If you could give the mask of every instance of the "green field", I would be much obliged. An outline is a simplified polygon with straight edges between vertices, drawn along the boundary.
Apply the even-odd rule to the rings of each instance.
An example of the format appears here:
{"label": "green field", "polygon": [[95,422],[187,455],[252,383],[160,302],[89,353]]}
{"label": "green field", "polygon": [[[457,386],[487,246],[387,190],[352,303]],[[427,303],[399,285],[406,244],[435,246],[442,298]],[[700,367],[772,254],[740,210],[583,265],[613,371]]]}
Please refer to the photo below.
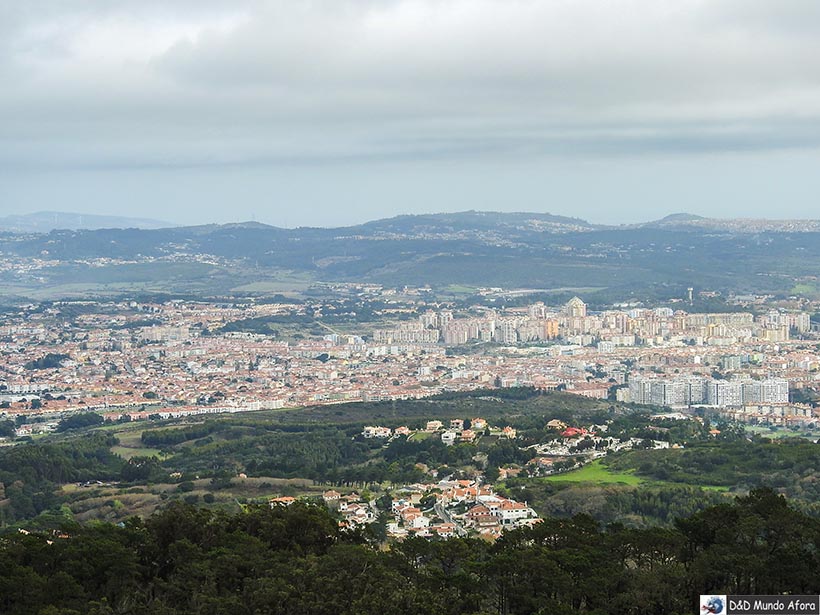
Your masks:
{"label": "green field", "polygon": [[422,441],[430,438],[433,434],[429,432],[420,431],[412,434],[408,439],[408,441]]}
{"label": "green field", "polygon": [[160,459],[166,458],[160,449],[151,447],[147,447],[142,444],[141,437],[143,429],[141,426],[128,426],[124,429],[120,426],[121,430],[114,433],[120,444],[111,447],[111,451],[127,460],[137,456],[144,457],[148,457],[155,456]]}
{"label": "green field", "polygon": [[647,481],[638,477],[631,473],[620,473],[612,472],[598,460],[596,460],[576,470],[547,477],[546,480],[550,482],[588,483],[601,484],[624,484],[633,486],[642,484]]}
{"label": "green field", "polygon": [[450,284],[442,288],[443,292],[455,294],[459,294],[468,295],[475,293],[477,289],[476,287],[469,286],[457,284]]}
{"label": "green field", "polygon": [[745,425],[746,432],[772,439],[789,438],[802,438],[813,439],[820,438],[820,430],[802,429],[798,431],[794,431],[790,429],[782,428],[778,428],[774,431],[766,426],[755,426]]}
{"label": "green field", "polygon": [[160,459],[164,457],[160,449],[152,448],[136,448],[121,446],[111,446],[111,451],[127,460],[137,456],[146,457],[155,456]]}
{"label": "green field", "polygon": [[273,276],[239,285],[231,289],[234,292],[269,293],[297,292],[306,290],[314,282],[314,278],[308,273],[283,271]]}
{"label": "green field", "polygon": [[789,293],[812,299],[816,299],[820,294],[816,285],[811,284],[803,283],[799,283],[794,285]]}
{"label": "green field", "polygon": [[203,295],[225,292],[247,292],[257,294],[284,293],[297,294],[305,291],[314,280],[310,272],[294,272],[287,270],[267,270],[261,272],[244,268],[236,268],[193,262],[154,262],[150,263],[132,263],[90,268],[73,264],[69,264],[43,269],[42,280],[32,280],[21,283],[4,278],[0,281],[0,294],[36,300],[50,300],[58,298],[74,298],[105,297],[133,293],[185,293]]}
{"label": "green field", "polygon": [[[712,485],[696,485],[701,489],[706,491],[723,492],[729,492],[730,488],[726,486]],[[668,483],[671,484],[682,484],[680,483]]]}
{"label": "green field", "polygon": [[[630,486],[667,485],[686,485],[689,484],[671,481],[664,481],[642,478],[629,471],[621,472],[612,471],[599,460],[595,460],[579,469],[547,477],[547,482],[566,483],[587,483],[601,485],[621,484]],[[730,490],[725,486],[701,484],[690,486],[698,487],[704,490],[723,492]]]}

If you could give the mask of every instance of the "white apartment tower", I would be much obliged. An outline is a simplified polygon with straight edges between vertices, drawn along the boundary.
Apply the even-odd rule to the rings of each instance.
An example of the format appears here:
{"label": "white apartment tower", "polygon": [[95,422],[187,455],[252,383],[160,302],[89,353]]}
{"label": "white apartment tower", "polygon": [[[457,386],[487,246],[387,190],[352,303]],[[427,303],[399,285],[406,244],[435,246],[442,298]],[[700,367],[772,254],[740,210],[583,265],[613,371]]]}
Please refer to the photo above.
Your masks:
{"label": "white apartment tower", "polygon": [[587,306],[581,299],[576,296],[571,299],[565,306],[565,313],[571,318],[585,318],[587,314]]}

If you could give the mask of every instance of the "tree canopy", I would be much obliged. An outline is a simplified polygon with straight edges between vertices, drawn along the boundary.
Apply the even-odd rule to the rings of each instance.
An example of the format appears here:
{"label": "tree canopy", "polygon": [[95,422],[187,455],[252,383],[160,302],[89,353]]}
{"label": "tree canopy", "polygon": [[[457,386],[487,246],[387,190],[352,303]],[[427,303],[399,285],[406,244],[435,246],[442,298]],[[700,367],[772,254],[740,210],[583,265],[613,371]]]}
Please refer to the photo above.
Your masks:
{"label": "tree canopy", "polygon": [[667,528],[632,529],[617,525],[602,527],[589,516],[547,520],[533,527],[508,532],[493,545],[476,539],[427,540],[410,538],[386,552],[369,543],[363,533],[343,531],[325,509],[300,502],[288,507],[251,506],[233,515],[177,503],[143,521],[135,517],[119,527],[108,524],[70,525],[55,533],[10,534],[0,539],[0,612],[11,615],[61,613],[128,613],[136,615],[159,613],[362,615],[400,612],[419,615],[573,613],[629,615],[641,612],[680,613],[691,611],[694,595],[709,593],[746,594],[814,594],[820,589],[820,522],[789,507],[784,498],[765,488],[728,504],[708,508]]}

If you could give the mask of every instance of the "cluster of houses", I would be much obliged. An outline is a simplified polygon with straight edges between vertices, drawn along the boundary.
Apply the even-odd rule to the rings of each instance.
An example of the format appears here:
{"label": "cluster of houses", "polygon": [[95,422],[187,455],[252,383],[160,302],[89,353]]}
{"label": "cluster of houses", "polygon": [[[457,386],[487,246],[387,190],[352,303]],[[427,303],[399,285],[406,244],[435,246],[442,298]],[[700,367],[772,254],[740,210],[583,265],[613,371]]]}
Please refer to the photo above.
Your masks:
{"label": "cluster of houses", "polygon": [[343,495],[335,490],[328,490],[323,493],[323,500],[326,506],[331,510],[337,512],[341,515],[342,519],[339,526],[350,528],[370,523],[376,520],[375,506],[370,503],[365,501],[355,492],[347,495]]}
{"label": "cluster of houses", "polygon": [[[533,458],[522,468],[517,466],[499,468],[501,480],[516,476],[522,472],[530,476],[544,476],[571,469],[616,451],[648,446],[647,440],[634,438],[626,440],[606,436],[608,425],[572,426],[558,419],[553,419],[545,425],[560,436],[554,440],[528,447],[533,452]],[[478,434],[483,434],[488,428],[487,420],[480,418],[469,419],[452,419],[447,422],[436,420],[427,421],[424,429],[417,431],[428,436],[438,434],[445,445],[474,442]],[[362,432],[363,437],[387,440],[400,436],[409,437],[418,432],[404,426],[395,429],[379,426],[365,426]],[[502,429],[489,427],[492,434],[504,438],[515,439],[518,435],[514,428],[507,426]],[[670,443],[654,439],[650,446],[657,449],[670,447]]]}
{"label": "cluster of houses", "polygon": [[[451,419],[448,425],[439,420],[432,420],[427,422],[422,432],[429,434],[440,433],[441,442],[449,446],[461,442],[471,443],[489,427],[486,420],[482,418],[475,418],[470,420],[458,419]],[[387,427],[379,426],[364,426],[362,436],[369,439],[373,438],[384,439],[401,436],[410,436],[415,432],[404,425],[393,430]],[[516,429],[506,425],[503,429],[491,428],[497,436],[513,439],[517,436]]]}
{"label": "cluster of houses", "polygon": [[[371,523],[376,519],[375,505],[364,501],[356,492],[344,495],[334,490],[324,491],[322,498],[326,507],[332,511],[336,512],[341,516],[340,527],[351,528]],[[289,506],[296,502],[297,498],[290,496],[280,496],[269,500],[270,507]]]}
{"label": "cluster of houses", "polygon": [[[534,524],[540,522],[538,515],[530,506],[495,493],[492,486],[472,480],[444,480],[435,485],[424,484],[410,486],[403,497],[393,501],[391,509],[393,519],[388,525],[388,535],[398,540],[411,535],[425,537],[438,536],[443,538],[459,535],[476,534],[485,539],[495,540],[503,530]],[[423,498],[430,495],[434,496],[436,504],[425,512],[418,506]]]}
{"label": "cluster of houses", "polygon": [[[387,534],[391,539],[401,540],[409,536],[449,538],[457,536],[476,535],[488,540],[496,540],[504,530],[533,525],[541,521],[537,513],[527,504],[496,494],[491,486],[474,480],[443,480],[436,484],[416,484],[405,487],[400,496],[392,500],[390,512],[392,518],[387,524]],[[374,522],[379,515],[375,502],[366,502],[356,493],[344,495],[333,489],[323,492],[322,499],[326,507],[340,516],[339,526],[343,528],[353,528]],[[297,500],[289,495],[270,499],[270,506],[289,506]]]}
{"label": "cluster of houses", "polygon": [[[605,435],[608,425],[595,425],[588,428],[570,426],[559,420],[553,419],[545,426],[559,432],[561,438],[527,447],[536,455],[527,463],[526,472],[531,476],[541,476],[553,474],[562,470],[567,470],[605,456],[609,453],[624,450],[630,450],[637,447],[647,447],[651,444],[651,448],[658,449],[670,448],[670,442],[637,438],[622,439]],[[509,468],[501,468],[501,478],[514,475]]]}
{"label": "cluster of houses", "polygon": [[431,516],[423,511],[412,498],[402,498],[393,502],[391,508],[393,519],[387,526],[388,536],[399,540],[411,535],[423,537],[437,536],[443,538],[453,537],[460,534],[458,527],[455,523],[441,520],[434,524]]}
{"label": "cluster of houses", "polygon": [[[504,530],[540,523],[541,519],[529,505],[495,493],[492,486],[480,478],[462,480],[444,479],[435,484],[422,483],[405,486],[392,501],[389,513],[392,518],[387,524],[387,535],[397,541],[409,536],[446,538],[456,536],[476,535],[488,540],[496,540]],[[606,455],[610,451],[649,446],[649,441],[635,438],[624,440],[606,435],[608,425],[574,426],[553,418],[546,426],[561,436],[551,441],[527,447],[534,455],[524,468],[516,466],[499,468],[500,478],[504,479],[524,472],[532,476],[545,475],[568,469]],[[325,506],[341,515],[341,527],[355,527],[375,521],[379,512],[374,502],[364,501],[358,494],[343,495],[331,489],[322,495]],[[471,420],[453,419],[447,424],[438,420],[427,421],[423,434],[440,433],[443,443],[470,442],[476,433],[484,433],[488,426],[484,419],[476,418]],[[387,439],[400,436],[410,436],[415,432],[407,427],[391,428],[367,425],[361,434],[366,438]],[[491,428],[499,437],[516,438],[516,430],[506,426],[504,429]],[[289,505],[294,498],[283,497],[271,500],[271,505]],[[669,441],[650,441],[653,448],[669,448]]]}
{"label": "cluster of houses", "polygon": [[394,436],[409,436],[414,432],[405,426],[398,427],[394,430],[388,427],[378,426],[364,426],[362,433],[362,437],[369,439],[375,438],[382,439],[388,439]]}

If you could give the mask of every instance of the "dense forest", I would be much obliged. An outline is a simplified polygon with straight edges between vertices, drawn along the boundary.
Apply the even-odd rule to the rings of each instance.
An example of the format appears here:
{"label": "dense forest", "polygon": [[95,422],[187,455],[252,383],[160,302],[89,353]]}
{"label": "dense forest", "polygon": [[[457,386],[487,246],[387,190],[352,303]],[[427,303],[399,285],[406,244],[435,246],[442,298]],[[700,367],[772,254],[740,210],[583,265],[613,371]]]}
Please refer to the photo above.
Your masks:
{"label": "dense forest", "polygon": [[820,466],[820,447],[815,443],[798,438],[775,441],[764,440],[756,442],[744,440],[715,442],[711,441],[691,443],[686,449],[674,449],[659,451],[632,451],[629,455],[617,454],[607,460],[609,467],[618,470],[633,470],[638,474],[651,479],[696,485],[703,484],[740,488],[765,484],[796,500],[805,511],[820,516],[820,484],[817,479]]}
{"label": "dense forest", "polygon": [[817,594],[820,590],[820,522],[791,509],[784,498],[769,490],[759,490],[730,504],[712,507],[677,522],[672,528],[630,529],[620,525],[602,526],[587,516],[546,520],[535,527],[508,532],[493,545],[476,539],[427,540],[410,538],[386,551],[378,548],[366,532],[343,532],[323,508],[297,503],[289,507],[250,507],[235,515],[175,504],[143,521],[136,517],[121,525],[67,526],[54,533],[11,534],[0,539],[0,612],[10,615],[91,614],[220,614],[357,615],[393,613],[420,614],[596,614],[691,613],[699,594]]}
{"label": "dense forest", "polygon": [[120,477],[124,462],[122,458],[112,453],[111,447],[115,442],[113,436],[95,433],[79,438],[53,442],[42,442],[11,447],[0,451],[0,524],[7,522],[32,518],[50,509],[55,509],[61,504],[55,492],[59,485],[71,482],[115,479]]}

